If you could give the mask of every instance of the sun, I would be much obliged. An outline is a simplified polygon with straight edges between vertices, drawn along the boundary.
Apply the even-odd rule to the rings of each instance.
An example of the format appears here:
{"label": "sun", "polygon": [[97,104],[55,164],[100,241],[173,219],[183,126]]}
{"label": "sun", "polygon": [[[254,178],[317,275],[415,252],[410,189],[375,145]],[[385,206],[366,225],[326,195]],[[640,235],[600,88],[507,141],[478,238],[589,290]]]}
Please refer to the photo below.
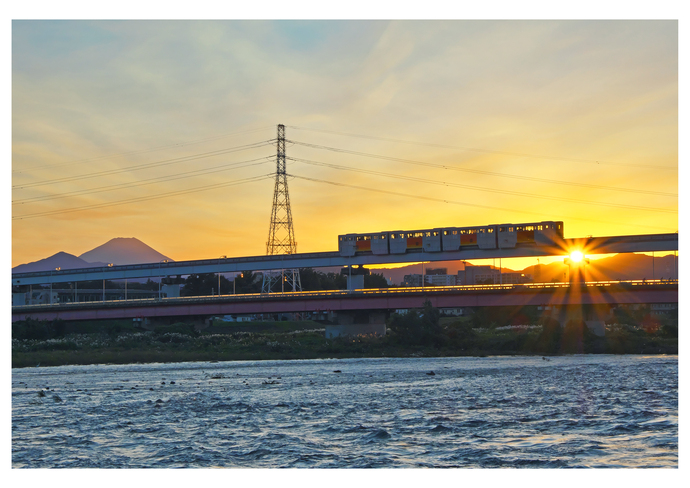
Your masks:
{"label": "sun", "polygon": [[570,257],[571,261],[576,263],[582,261],[584,258],[584,254],[580,251],[572,251],[570,255]]}

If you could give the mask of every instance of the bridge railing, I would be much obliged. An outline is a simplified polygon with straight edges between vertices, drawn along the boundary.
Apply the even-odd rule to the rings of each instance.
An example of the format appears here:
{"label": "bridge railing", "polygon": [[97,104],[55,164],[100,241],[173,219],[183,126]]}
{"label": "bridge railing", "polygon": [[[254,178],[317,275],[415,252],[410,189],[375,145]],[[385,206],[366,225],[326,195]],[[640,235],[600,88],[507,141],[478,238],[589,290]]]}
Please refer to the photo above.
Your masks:
{"label": "bridge railing", "polygon": [[[62,308],[96,308],[107,304],[111,306],[138,306],[153,305],[163,302],[170,304],[199,303],[213,300],[224,301],[232,300],[243,301],[260,299],[265,300],[292,298],[308,298],[348,296],[391,295],[404,294],[427,293],[441,294],[462,291],[472,292],[483,291],[518,291],[531,290],[564,289],[573,287],[572,283],[554,282],[542,283],[504,284],[488,284],[445,286],[401,287],[349,290],[331,290],[246,294],[211,295],[187,297],[140,298],[76,302],[65,302],[49,304],[35,304],[12,306],[13,311],[22,310],[32,310]],[[581,287],[642,286],[672,285],[677,286],[678,280],[658,279],[656,280],[632,280],[584,282],[577,284]]]}

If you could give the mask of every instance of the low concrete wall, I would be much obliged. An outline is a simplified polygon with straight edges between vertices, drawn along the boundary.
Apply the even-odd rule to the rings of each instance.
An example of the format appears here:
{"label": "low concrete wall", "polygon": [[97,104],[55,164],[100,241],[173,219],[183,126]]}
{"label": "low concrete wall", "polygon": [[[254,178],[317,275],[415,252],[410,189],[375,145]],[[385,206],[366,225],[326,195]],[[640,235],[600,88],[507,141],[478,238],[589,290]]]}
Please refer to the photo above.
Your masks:
{"label": "low concrete wall", "polygon": [[336,325],[326,325],[325,332],[325,338],[331,338],[347,336],[368,335],[372,334],[382,336],[386,335],[386,327],[385,323],[378,323],[374,324],[358,324]]}

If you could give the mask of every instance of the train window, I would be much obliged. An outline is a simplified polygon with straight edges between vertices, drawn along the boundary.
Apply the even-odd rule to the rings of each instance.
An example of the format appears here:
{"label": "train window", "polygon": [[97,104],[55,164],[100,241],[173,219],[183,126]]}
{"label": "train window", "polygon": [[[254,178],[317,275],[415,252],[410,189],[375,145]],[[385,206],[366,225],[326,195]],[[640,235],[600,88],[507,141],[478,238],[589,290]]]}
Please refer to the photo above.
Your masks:
{"label": "train window", "polygon": [[506,232],[506,227],[500,227],[499,230],[499,232]]}
{"label": "train window", "polygon": [[495,230],[491,227],[489,228],[487,228],[487,232],[489,233],[493,233],[494,231]]}
{"label": "train window", "polygon": [[425,234],[426,237],[430,237],[431,235],[431,233],[427,231]]}
{"label": "train window", "polygon": [[458,233],[457,229],[456,231],[455,229],[452,233],[453,235],[457,235]]}
{"label": "train window", "polygon": [[449,231],[445,230],[443,232],[443,236],[445,236],[449,235]]}
{"label": "train window", "polygon": [[395,239],[396,238],[396,234],[392,233],[391,232],[390,237],[391,239]]}
{"label": "train window", "polygon": [[387,236],[385,233],[381,235],[381,239],[385,239]]}
{"label": "train window", "polygon": [[434,236],[438,236],[439,234],[439,232],[437,231],[435,231],[431,234]]}
{"label": "train window", "polygon": [[543,226],[542,225],[538,225],[537,228],[537,230],[541,230],[539,231],[543,230]]}

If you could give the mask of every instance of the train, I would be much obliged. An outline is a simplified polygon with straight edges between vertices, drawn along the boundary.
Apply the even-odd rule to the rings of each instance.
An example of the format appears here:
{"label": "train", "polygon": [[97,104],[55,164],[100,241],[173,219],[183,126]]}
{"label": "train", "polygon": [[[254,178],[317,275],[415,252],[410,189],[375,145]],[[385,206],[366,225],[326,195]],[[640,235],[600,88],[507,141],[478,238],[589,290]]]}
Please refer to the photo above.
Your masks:
{"label": "train", "polygon": [[449,227],[408,231],[389,231],[361,234],[355,233],[339,235],[339,252],[341,256],[349,257],[362,254],[386,255],[421,251],[426,252],[459,251],[465,248],[496,249],[515,248],[517,244],[558,245],[563,239],[563,221],[543,221],[530,223],[506,224],[466,227]]}

